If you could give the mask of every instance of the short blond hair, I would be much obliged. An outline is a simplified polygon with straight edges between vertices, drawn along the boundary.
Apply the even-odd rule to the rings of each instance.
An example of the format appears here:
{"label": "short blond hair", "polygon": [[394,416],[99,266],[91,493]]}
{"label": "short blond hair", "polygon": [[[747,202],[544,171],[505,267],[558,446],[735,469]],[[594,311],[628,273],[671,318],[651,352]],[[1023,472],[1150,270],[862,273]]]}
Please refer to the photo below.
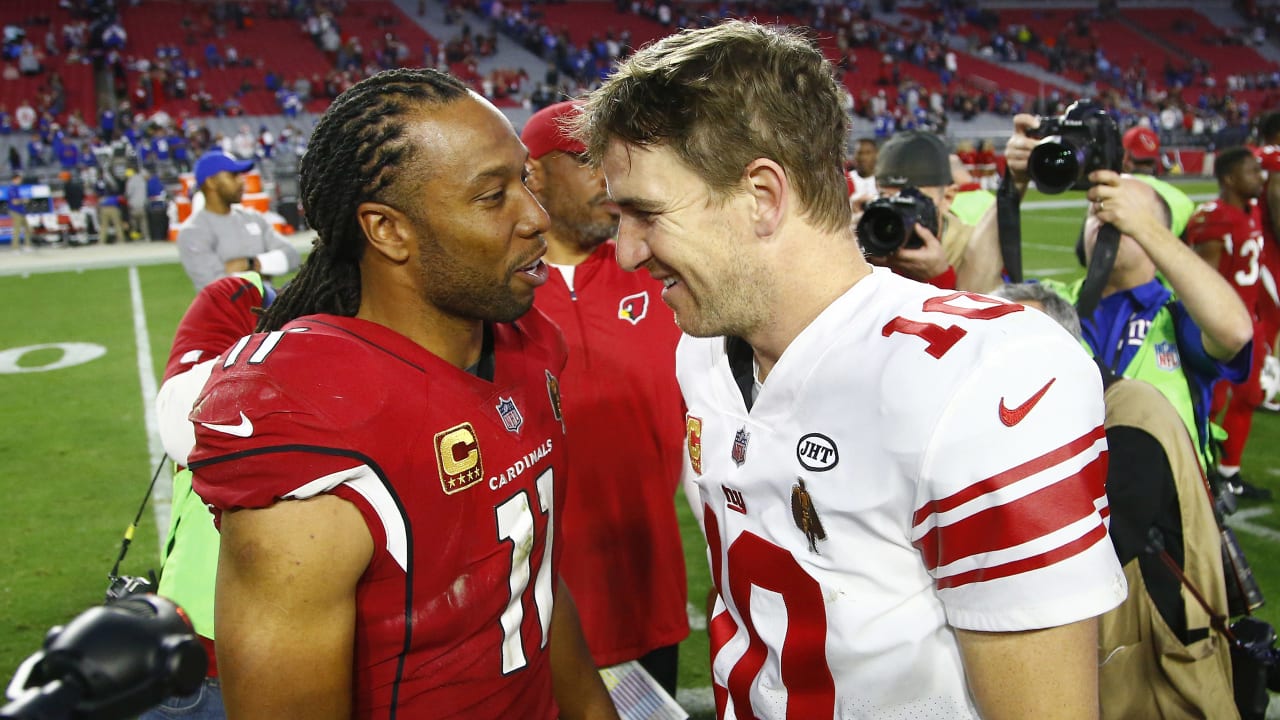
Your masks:
{"label": "short blond hair", "polygon": [[584,110],[572,130],[587,148],[587,160],[598,166],[609,143],[615,139],[636,146],[667,146],[722,199],[739,184],[748,163],[766,157],[782,166],[796,191],[802,213],[815,225],[834,232],[852,224],[842,161],[850,122],[841,105],[841,92],[830,64],[812,42],[792,29],[776,29],[736,20],[708,28],[682,31],[641,50],[621,64],[616,73],[584,100]]}

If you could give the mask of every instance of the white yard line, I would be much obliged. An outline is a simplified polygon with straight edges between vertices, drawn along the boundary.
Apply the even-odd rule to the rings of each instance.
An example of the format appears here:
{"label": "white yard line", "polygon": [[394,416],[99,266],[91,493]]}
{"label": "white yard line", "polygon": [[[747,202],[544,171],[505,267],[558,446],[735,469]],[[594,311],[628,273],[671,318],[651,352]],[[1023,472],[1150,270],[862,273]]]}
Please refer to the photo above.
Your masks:
{"label": "white yard line", "polygon": [[1257,507],[1240,510],[1233,514],[1226,517],[1226,524],[1236,530],[1245,532],[1274,541],[1280,541],[1280,532],[1264,526],[1251,523],[1251,519],[1271,514],[1272,510],[1270,507]]}
{"label": "white yard line", "polygon": [[[149,462],[147,467],[148,481],[164,453],[158,432],[158,422],[155,410],[157,388],[144,306],[137,267],[130,266],[128,271],[139,376],[147,437]],[[163,468],[150,498],[157,530],[158,542],[163,546],[169,523],[172,487]]]}
{"label": "white yard line", "polygon": [[703,715],[714,713],[715,705],[713,691],[710,686],[695,688],[678,688],[676,696],[677,703],[689,713]]}

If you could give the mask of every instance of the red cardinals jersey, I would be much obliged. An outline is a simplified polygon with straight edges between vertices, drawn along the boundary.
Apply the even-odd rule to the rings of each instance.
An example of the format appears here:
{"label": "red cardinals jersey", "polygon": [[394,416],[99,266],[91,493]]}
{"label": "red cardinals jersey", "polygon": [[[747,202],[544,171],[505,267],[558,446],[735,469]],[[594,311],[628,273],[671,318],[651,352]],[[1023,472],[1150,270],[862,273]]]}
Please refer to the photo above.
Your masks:
{"label": "red cardinals jersey", "polygon": [[1101,381],[1096,368],[1074,339],[1041,313],[967,292],[944,293],[878,269],[826,308],[788,347],[749,405],[752,353],[721,338],[682,338],[677,357],[678,378],[688,404],[688,465],[700,492],[717,601],[709,628],[716,707],[721,718],[976,718],[954,629],[1011,632],[1062,625],[1101,614],[1125,598],[1125,580],[1107,535],[1106,458]]}
{"label": "red cardinals jersey", "polygon": [[1257,318],[1259,282],[1264,244],[1261,213],[1256,203],[1251,203],[1246,211],[1219,200],[1214,200],[1200,206],[1189,222],[1186,234],[1187,242],[1192,245],[1219,241],[1224,245],[1217,270],[1234,288],[1252,315]]}
{"label": "red cardinals jersey", "polygon": [[293,321],[281,331],[247,336],[220,359],[192,414],[198,437],[191,464],[196,492],[219,510],[262,507],[331,492],[358,506],[374,539],[375,553],[357,588],[353,716],[361,718],[555,718],[558,712],[552,696],[548,644],[559,543],[557,530],[566,478],[558,379],[565,363],[564,344],[554,326],[535,310],[516,323],[492,325],[494,380],[488,381],[457,368],[387,327],[357,319],[318,314]]}
{"label": "red cardinals jersey", "polygon": [[674,498],[679,483],[684,431],[683,404],[675,377],[675,349],[680,333],[671,310],[661,299],[662,286],[645,271],[626,272],[616,263],[614,242],[606,242],[574,268],[572,292],[558,270],[535,295],[535,305],[562,328],[569,350],[563,396],[571,474],[562,527],[565,540],[560,571],[572,591],[592,656],[601,667],[638,658],[650,651],[679,642],[687,636],[687,580]]}
{"label": "red cardinals jersey", "polygon": [[215,358],[245,335],[252,333],[259,316],[253,311],[263,306],[263,289],[260,278],[256,273],[243,273],[219,278],[198,293],[179,324],[164,373],[163,380],[167,380],[199,363]]}

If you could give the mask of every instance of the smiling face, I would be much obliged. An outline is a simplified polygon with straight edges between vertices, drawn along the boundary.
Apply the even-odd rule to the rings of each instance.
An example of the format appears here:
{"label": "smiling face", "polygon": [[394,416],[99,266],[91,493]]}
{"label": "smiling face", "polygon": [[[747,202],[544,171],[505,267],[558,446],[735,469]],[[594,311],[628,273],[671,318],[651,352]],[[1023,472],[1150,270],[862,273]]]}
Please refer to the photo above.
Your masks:
{"label": "smiling face", "polygon": [[703,338],[724,335],[747,337],[771,320],[772,294],[767,267],[753,251],[749,198],[740,192],[721,199],[713,196],[708,185],[667,147],[637,147],[614,140],[609,146],[602,163],[611,196],[621,210],[618,238],[618,262],[629,271],[643,267],[664,283],[663,300],[672,308],[683,332]]}
{"label": "smiling face", "polygon": [[410,174],[425,178],[406,189],[397,204],[410,220],[417,239],[417,278],[425,300],[451,316],[508,323],[521,316],[532,306],[534,289],[546,280],[546,267],[541,258],[547,248],[541,236],[548,226],[547,215],[525,184],[526,150],[505,117],[490,104],[472,95],[442,107],[433,108],[408,124],[407,132],[416,142],[431,148],[421,170]]}

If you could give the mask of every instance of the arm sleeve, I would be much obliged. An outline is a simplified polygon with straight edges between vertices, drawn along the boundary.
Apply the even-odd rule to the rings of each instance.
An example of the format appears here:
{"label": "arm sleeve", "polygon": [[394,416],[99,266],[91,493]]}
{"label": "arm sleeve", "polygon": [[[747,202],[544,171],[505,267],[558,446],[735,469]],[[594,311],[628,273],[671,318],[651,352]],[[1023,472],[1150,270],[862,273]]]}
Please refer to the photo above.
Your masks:
{"label": "arm sleeve", "polygon": [[186,371],[169,378],[163,384],[156,395],[158,429],[164,451],[177,463],[184,466],[189,463],[189,455],[195,444],[194,427],[189,417],[195,402],[209,377],[217,358],[215,357],[192,367]]}
{"label": "arm sleeve", "polygon": [[1213,214],[1197,213],[1188,224],[1185,234],[1186,241],[1190,245],[1202,244],[1210,242],[1223,242],[1226,235],[1230,234],[1231,228],[1229,223],[1220,222]]}
{"label": "arm sleeve", "polygon": [[177,240],[179,255],[183,266],[196,288],[200,290],[218,278],[225,275],[225,264],[215,252],[212,233],[208,229],[190,221],[180,229]]}
{"label": "arm sleeve", "polygon": [[1249,342],[1233,357],[1228,360],[1220,361],[1212,357],[1204,347],[1202,330],[1179,301],[1171,309],[1174,316],[1176,337],[1180,355],[1188,371],[1194,375],[1197,382],[1209,387],[1220,378],[1235,384],[1243,383],[1250,373],[1253,341]]}
{"label": "arm sleeve", "polygon": [[1119,561],[1123,565],[1141,554],[1147,543],[1148,533],[1162,509],[1167,506],[1174,488],[1174,479],[1168,459],[1161,444],[1148,433],[1138,428],[1119,426],[1106,430],[1110,450],[1109,467],[1107,475],[1107,497],[1111,512],[1109,530]]}
{"label": "arm sleeve", "polygon": [[1029,335],[982,349],[979,364],[952,394],[939,419],[922,460],[912,535],[953,627],[979,631],[1016,631],[1058,626],[1095,616],[1119,604],[1125,596],[1124,578],[1107,535],[1105,481],[1107,455],[1101,381],[1095,366],[1065,333]]}

